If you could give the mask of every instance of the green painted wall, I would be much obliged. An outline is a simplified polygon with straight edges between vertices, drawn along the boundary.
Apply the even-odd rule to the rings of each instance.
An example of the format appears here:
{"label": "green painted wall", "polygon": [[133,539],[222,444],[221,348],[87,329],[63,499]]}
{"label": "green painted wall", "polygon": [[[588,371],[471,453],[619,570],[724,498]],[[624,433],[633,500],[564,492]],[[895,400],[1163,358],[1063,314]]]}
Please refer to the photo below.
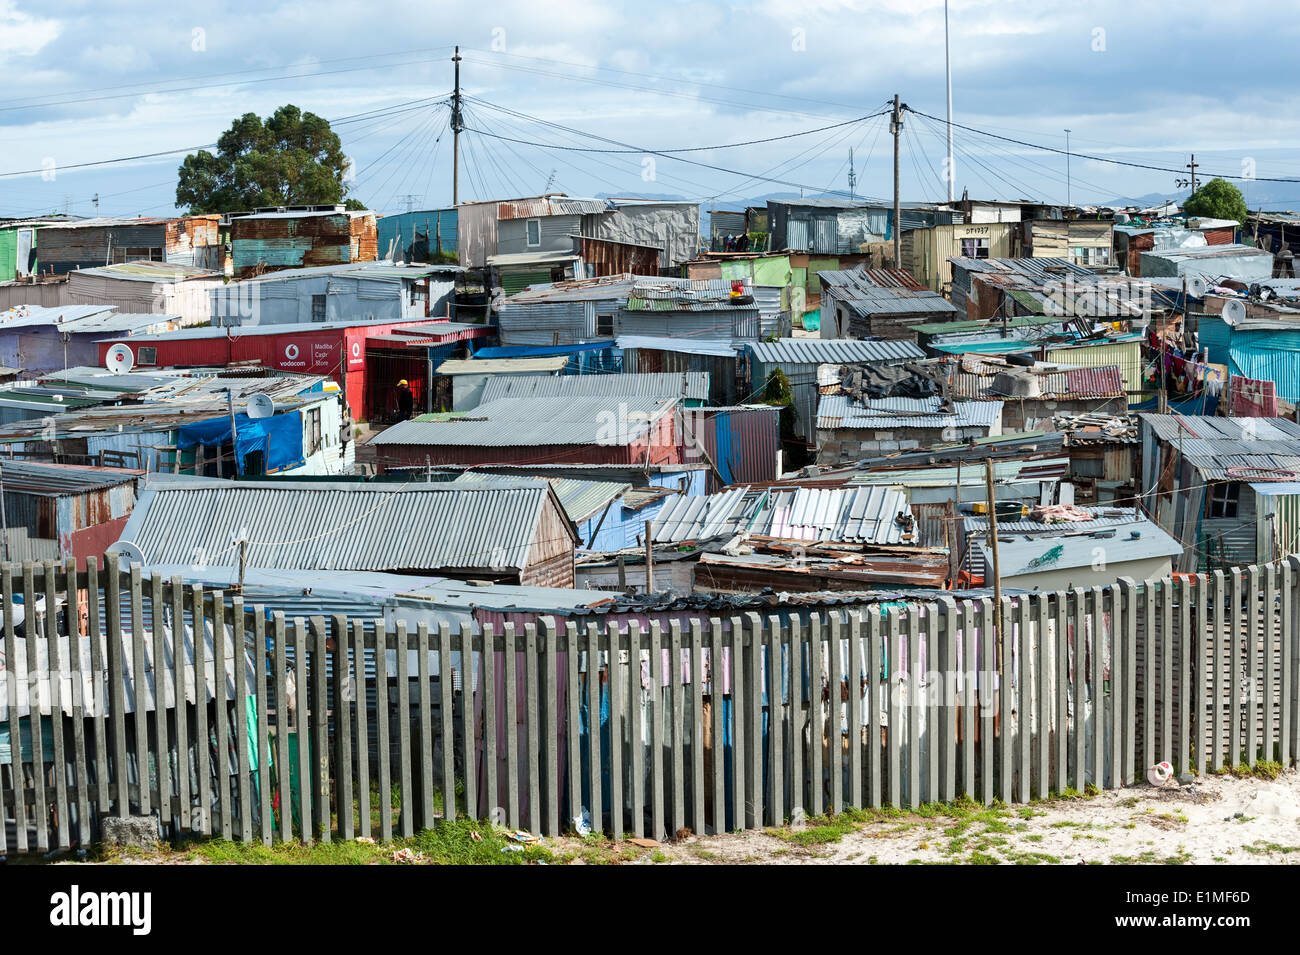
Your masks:
{"label": "green painted wall", "polygon": [[0,281],[11,281],[17,278],[16,261],[17,229],[0,229]]}

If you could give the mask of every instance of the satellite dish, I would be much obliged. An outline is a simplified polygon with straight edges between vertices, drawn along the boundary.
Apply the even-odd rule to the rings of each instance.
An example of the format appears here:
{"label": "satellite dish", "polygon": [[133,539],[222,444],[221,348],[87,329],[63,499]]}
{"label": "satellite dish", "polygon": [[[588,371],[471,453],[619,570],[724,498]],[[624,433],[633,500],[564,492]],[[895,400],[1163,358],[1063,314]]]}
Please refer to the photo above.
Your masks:
{"label": "satellite dish", "polygon": [[275,411],[275,405],[273,399],[268,395],[260,393],[252,396],[247,400],[246,411],[249,419],[260,419],[272,416]]}
{"label": "satellite dish", "polygon": [[1205,278],[1199,275],[1189,277],[1187,284],[1187,291],[1190,296],[1197,298],[1203,298],[1208,290],[1209,286]]}
{"label": "satellite dish", "polygon": [[1238,299],[1230,299],[1225,302],[1222,311],[1222,316],[1225,320],[1236,323],[1246,319],[1246,308],[1245,303]]}
{"label": "satellite dish", "polygon": [[137,545],[127,540],[121,540],[107,547],[107,553],[117,554],[120,560],[127,565],[136,564],[145,564],[145,559],[143,553]]}
{"label": "satellite dish", "polygon": [[119,343],[112,346],[108,351],[105,358],[105,367],[112,373],[116,375],[124,374],[130,371],[134,365],[134,356],[132,351],[127,345]]}

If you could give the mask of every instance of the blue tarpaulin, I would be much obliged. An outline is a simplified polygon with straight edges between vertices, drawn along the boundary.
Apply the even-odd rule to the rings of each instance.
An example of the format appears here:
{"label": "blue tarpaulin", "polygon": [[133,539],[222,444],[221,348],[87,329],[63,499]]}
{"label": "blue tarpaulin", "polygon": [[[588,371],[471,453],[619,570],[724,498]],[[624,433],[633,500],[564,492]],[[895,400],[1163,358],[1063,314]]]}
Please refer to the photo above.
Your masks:
{"label": "blue tarpaulin", "polygon": [[475,358],[493,359],[510,358],[533,357],[573,354],[582,352],[612,348],[614,343],[609,341],[565,345],[519,346],[495,346],[478,349],[474,354]]}
{"label": "blue tarpaulin", "polygon": [[[303,464],[301,416],[295,411],[266,418],[251,419],[245,414],[234,415],[238,435],[237,452],[238,471],[242,475],[244,458],[250,453],[265,450],[265,471],[270,472]],[[220,445],[229,441],[231,430],[229,415],[195,422],[181,427],[178,442],[179,450],[189,450],[200,444],[207,446]]]}

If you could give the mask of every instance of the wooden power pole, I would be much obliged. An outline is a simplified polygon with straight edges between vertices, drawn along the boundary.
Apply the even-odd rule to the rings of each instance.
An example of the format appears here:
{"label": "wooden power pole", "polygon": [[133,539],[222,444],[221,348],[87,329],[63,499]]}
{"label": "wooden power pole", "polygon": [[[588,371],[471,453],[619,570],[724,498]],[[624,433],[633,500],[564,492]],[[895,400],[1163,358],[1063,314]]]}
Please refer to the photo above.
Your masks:
{"label": "wooden power pole", "polygon": [[901,199],[900,142],[902,119],[899,94],[894,94],[893,111],[891,123],[891,131],[893,135],[893,172],[894,176],[893,207],[893,248],[895,268],[902,268],[901,257]]}
{"label": "wooden power pole", "polygon": [[453,206],[458,205],[458,187],[459,135],[463,126],[461,104],[461,97],[459,76],[461,59],[458,44],[452,59],[454,66],[454,87],[452,99],[451,121],[450,125],[453,132]]}
{"label": "wooden power pole", "polygon": [[648,595],[654,591],[653,566],[653,551],[652,522],[647,519],[644,523],[645,547],[646,583],[646,591]]}

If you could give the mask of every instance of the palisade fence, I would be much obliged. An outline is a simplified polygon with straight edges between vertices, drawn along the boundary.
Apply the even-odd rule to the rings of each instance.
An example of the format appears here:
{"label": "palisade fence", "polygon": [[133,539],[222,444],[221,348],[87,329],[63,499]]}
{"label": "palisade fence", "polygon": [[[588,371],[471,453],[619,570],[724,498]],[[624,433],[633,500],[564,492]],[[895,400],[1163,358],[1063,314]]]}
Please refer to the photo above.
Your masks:
{"label": "palisade fence", "polygon": [[160,578],[108,558],[104,568],[25,563],[0,568],[4,628],[0,723],[0,853],[47,850],[92,842],[105,815],[156,814],[164,836],[215,835],[241,841],[403,836],[465,815],[552,836],[587,824],[610,835],[665,837],[778,824],[854,807],[909,806],[958,800],[1022,802],[1056,793],[1130,785],[1158,760],[1205,771],[1268,758],[1290,766],[1299,751],[1297,560],[1215,574],[1003,598],[999,631],[994,601],[942,599],[772,616],[753,614],[647,623],[541,617],[522,626],[417,627],[341,617],[290,618],[246,605],[240,596]]}

